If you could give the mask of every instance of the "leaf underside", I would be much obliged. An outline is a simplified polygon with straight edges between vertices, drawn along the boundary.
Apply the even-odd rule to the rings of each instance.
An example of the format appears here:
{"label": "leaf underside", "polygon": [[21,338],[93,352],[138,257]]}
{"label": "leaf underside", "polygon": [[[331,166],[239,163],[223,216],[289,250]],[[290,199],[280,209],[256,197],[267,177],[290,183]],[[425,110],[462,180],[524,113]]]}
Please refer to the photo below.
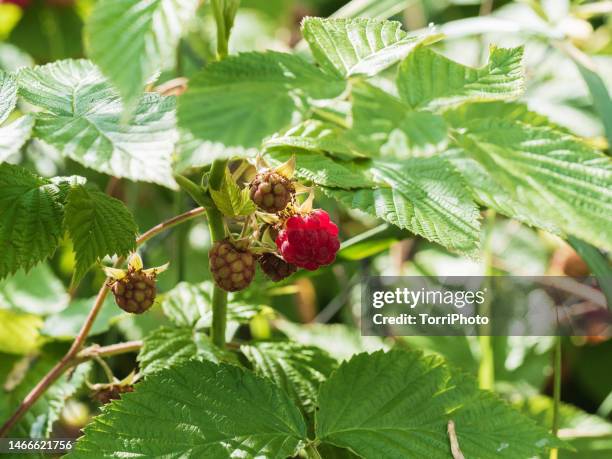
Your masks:
{"label": "leaf underside", "polygon": [[118,95],[94,64],[85,60],[65,60],[29,69],[22,69],[18,74],[19,94],[28,102],[44,111],[38,115],[34,131],[35,136],[51,145],[66,156],[94,170],[117,177],[124,177],[132,180],[156,183],[171,188],[177,188],[172,177],[171,157],[177,137],[175,125],[175,104],[173,99],[150,93],[145,94],[134,109],[133,117],[129,121],[123,120],[123,106]]}

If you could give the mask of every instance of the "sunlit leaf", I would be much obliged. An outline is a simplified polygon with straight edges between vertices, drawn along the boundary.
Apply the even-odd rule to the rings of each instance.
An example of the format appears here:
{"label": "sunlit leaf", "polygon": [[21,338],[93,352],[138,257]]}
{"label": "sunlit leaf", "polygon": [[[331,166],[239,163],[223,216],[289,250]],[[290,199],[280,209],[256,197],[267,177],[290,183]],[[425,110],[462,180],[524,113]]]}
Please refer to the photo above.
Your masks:
{"label": "sunlit leaf", "polygon": [[363,18],[347,19],[335,19],[307,18],[303,21],[302,28],[304,38],[308,43],[313,54],[318,63],[327,70],[345,77],[360,75],[372,76],[401,60],[419,45],[431,43],[439,40],[440,36],[433,34],[426,34],[419,36],[411,36],[401,29],[401,23],[394,21],[381,21]]}
{"label": "sunlit leaf", "polygon": [[171,157],[177,137],[175,126],[174,100],[151,93],[145,94],[135,109],[133,118],[126,123],[122,118],[122,104],[118,95],[94,64],[85,60],[66,60],[29,69],[22,69],[18,74],[19,94],[31,104],[43,110],[37,114],[34,135],[54,147],[68,157],[94,170],[118,177],[123,177],[138,181],[152,182],[172,188],[176,188],[171,169]]}

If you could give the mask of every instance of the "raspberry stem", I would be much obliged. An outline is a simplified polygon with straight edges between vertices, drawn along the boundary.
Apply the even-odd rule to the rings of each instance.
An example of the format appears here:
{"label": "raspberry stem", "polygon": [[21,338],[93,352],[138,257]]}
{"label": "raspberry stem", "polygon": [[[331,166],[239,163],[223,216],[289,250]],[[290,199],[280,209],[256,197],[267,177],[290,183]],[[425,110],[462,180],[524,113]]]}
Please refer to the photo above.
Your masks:
{"label": "raspberry stem", "polygon": [[[211,247],[216,242],[225,238],[226,232],[222,213],[217,209],[212,200],[203,189],[184,176],[177,174],[175,178],[180,187],[188,193],[195,201],[206,209],[211,240]],[[227,292],[214,285],[212,295],[212,311],[213,313],[211,331],[211,338],[214,344],[221,348],[225,346],[226,317],[227,313]],[[221,187],[227,164],[227,160],[214,160],[210,171],[208,184],[210,189],[217,190]]]}
{"label": "raspberry stem", "polygon": [[221,60],[228,55],[228,48],[229,34],[228,34],[226,21],[224,17],[222,6],[219,0],[213,0],[211,4],[217,28],[217,59]]}
{"label": "raspberry stem", "polygon": [[[212,295],[212,315],[211,338],[214,344],[222,349],[225,345],[225,340],[227,320],[227,292],[221,289],[214,283]],[[211,246],[216,242],[225,238],[226,234],[222,213],[214,206],[207,207],[207,211],[211,240]],[[227,160],[215,160],[212,165],[209,180],[209,187],[214,190],[218,190],[221,186],[227,165]]]}

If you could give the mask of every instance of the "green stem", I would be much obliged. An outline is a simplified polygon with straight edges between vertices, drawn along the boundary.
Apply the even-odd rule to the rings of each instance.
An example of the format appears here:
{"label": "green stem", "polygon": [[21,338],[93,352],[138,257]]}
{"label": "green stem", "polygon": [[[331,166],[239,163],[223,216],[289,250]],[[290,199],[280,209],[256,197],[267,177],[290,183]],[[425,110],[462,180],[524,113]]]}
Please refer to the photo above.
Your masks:
{"label": "green stem", "polygon": [[110,384],[114,383],[115,379],[115,378],[112,371],[108,365],[102,358],[98,356],[94,356],[94,360],[98,363],[103,370],[107,379]]}
{"label": "green stem", "polygon": [[[222,213],[217,209],[212,200],[202,188],[184,176],[177,174],[175,179],[181,188],[188,193],[195,201],[206,209],[211,240],[212,244],[225,238],[226,234],[223,217]],[[213,314],[211,332],[212,341],[219,347],[224,347],[225,342],[227,307],[227,293],[215,285],[212,294],[212,308]],[[209,187],[216,190],[221,186],[227,164],[227,160],[217,160],[212,163],[209,181]]]}
{"label": "green stem", "polygon": [[[211,336],[213,343],[219,347],[225,347],[225,340],[227,317],[227,293],[216,285],[213,287],[212,300],[212,307],[213,315],[212,319]],[[225,19],[225,13],[222,8],[223,4],[220,0],[212,0],[211,3],[217,28],[217,59],[222,61],[228,54],[228,48],[229,34],[228,25]],[[217,241],[226,237],[222,213],[214,205],[207,208],[208,217],[211,240],[213,244]],[[209,178],[209,187],[214,190],[220,189],[224,178],[227,165],[227,160],[215,160],[212,165]]]}
{"label": "green stem", "polygon": [[321,455],[314,444],[311,443],[306,446],[304,450],[308,459],[322,459]]}
{"label": "green stem", "polygon": [[479,335],[479,341],[481,352],[478,375],[479,387],[484,390],[493,390],[495,381],[494,362],[494,356],[492,344],[492,340],[490,335]]}
{"label": "green stem", "polygon": [[222,2],[219,0],[212,0],[211,4],[216,24],[217,30],[217,59],[220,60],[224,59],[228,54],[228,45],[229,37],[226,30],[226,24],[224,16],[224,12],[222,6]]}
{"label": "green stem", "polygon": [[[479,387],[484,390],[493,390],[495,381],[495,369],[494,354],[490,327],[487,325],[479,328],[479,342],[481,351],[478,375]],[[492,210],[486,212],[486,223],[487,233],[484,246],[484,252],[485,276],[489,277],[493,274],[492,269],[493,261],[492,246],[491,242],[494,226],[496,213]],[[490,317],[490,300],[487,299],[479,308],[479,315]]]}
{"label": "green stem", "polygon": [[211,167],[209,178],[209,188],[214,190],[218,190],[221,188],[225,174],[225,172],[227,165],[228,160],[215,160]]}
{"label": "green stem", "polygon": [[207,212],[211,241],[214,245],[214,243],[223,239],[226,237],[225,227],[223,221],[223,215],[218,209],[213,207],[214,208],[208,208]]}
{"label": "green stem", "polygon": [[[225,346],[225,340],[227,320],[227,292],[214,285],[212,295],[212,318],[211,337],[214,344],[221,348]],[[223,224],[223,217],[220,211],[215,208],[209,208],[207,211],[211,238],[211,242],[214,243],[225,238],[225,228]]]}
{"label": "green stem", "polygon": [[203,188],[184,176],[179,174],[174,175],[175,180],[179,185],[183,191],[187,192],[192,198],[193,200],[201,206],[207,209],[215,206],[212,200],[206,193]]}
{"label": "green stem", "polygon": [[212,319],[211,336],[213,343],[217,346],[221,348],[225,347],[225,340],[227,321],[227,292],[215,285],[213,288],[212,297],[212,307],[213,315]]}
{"label": "green stem", "polygon": [[[189,227],[189,223],[186,223],[175,230],[174,239],[175,257],[177,268],[177,283],[185,280],[186,266],[186,253],[187,239]],[[184,203],[185,193],[181,190],[174,194],[174,214],[180,214]]]}
{"label": "green stem", "polygon": [[[225,347],[225,341],[227,318],[227,292],[215,285],[213,288],[212,299],[212,309],[213,315],[212,319],[211,336],[213,343],[219,347]],[[213,244],[218,241],[224,239],[226,235],[222,212],[213,206],[207,209],[208,218],[211,241]],[[227,164],[227,160],[217,160],[212,163],[209,181],[209,187],[214,190],[219,189],[221,185],[225,172]]]}
{"label": "green stem", "polygon": [[[553,435],[557,435],[559,430],[560,418],[559,414],[561,394],[562,370],[562,337],[558,335],[555,339],[554,359],[553,366],[554,376],[553,385],[553,408],[552,431]],[[558,451],[556,447],[550,450],[550,459],[558,459]]]}

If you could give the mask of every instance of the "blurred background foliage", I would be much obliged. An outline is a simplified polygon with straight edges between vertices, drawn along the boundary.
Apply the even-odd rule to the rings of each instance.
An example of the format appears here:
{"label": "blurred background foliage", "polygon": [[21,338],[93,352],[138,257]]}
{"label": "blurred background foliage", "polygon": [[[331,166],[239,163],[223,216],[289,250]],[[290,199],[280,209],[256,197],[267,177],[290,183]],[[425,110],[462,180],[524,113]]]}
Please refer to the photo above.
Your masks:
{"label": "blurred background foliage", "polygon": [[[524,102],[607,152],[612,134],[612,105],[608,96],[612,79],[612,3],[559,0],[352,0],[242,0],[230,42],[230,52],[270,49],[305,53],[298,27],[303,16],[367,16],[399,20],[409,32],[436,26],[449,37],[436,47],[464,64],[479,65],[485,60],[490,42],[504,47],[524,44],[527,81]],[[341,359],[358,352],[393,346],[414,347],[441,354],[454,364],[476,375],[480,356],[479,340],[459,337],[405,337],[390,341],[361,337],[358,330],[360,282],[363,275],[407,275],[411,274],[480,275],[486,273],[524,275],[585,275],[596,265],[609,274],[610,259],[597,253],[582,260],[570,245],[550,235],[494,215],[488,218],[483,238],[487,255],[480,261],[468,260],[358,212],[348,211],[321,195],[318,202],[339,223],[343,245],[336,264],[313,273],[301,272],[281,284],[269,284],[261,277],[244,295],[248,303],[265,306],[237,331],[234,339],[264,339],[285,335],[300,342],[318,345]],[[0,399],[0,420],[5,418],[13,404],[49,365],[50,356],[59,356],[75,336],[104,277],[100,269],[93,269],[76,290],[70,286],[74,260],[72,249],[66,242],[51,260],[25,275],[19,274],[0,283],[0,374],[4,391],[12,395]],[[96,0],[0,0],[0,68],[8,71],[65,58],[84,57],[83,27]],[[585,411],[564,407],[562,427],[594,434],[573,441],[578,451],[561,453],[563,457],[612,458],[612,426],[603,420],[612,414],[612,342],[595,338],[568,339],[564,343],[563,400]],[[82,175],[127,204],[134,213],[141,231],[194,206],[186,196],[152,185],[108,178],[63,158],[47,146],[34,139],[8,161],[26,165],[43,176]],[[552,338],[500,337],[494,339],[496,390],[544,422],[550,411]],[[150,241],[141,250],[146,265],[155,266],[171,260],[171,269],[159,279],[160,292],[168,292],[179,282],[206,282],[209,241],[206,223],[198,219]],[[215,24],[206,1],[191,22],[189,34],[180,41],[177,61],[167,63],[156,84],[191,75],[215,57]],[[102,345],[141,338],[168,322],[159,306],[143,316],[128,316],[108,302],[93,328],[93,341]],[[54,395],[63,402],[55,415],[63,420],[54,427],[57,436],[73,436],[98,408],[83,391],[77,392],[74,377],[63,392]],[[118,378],[126,376],[136,364],[132,355],[114,357],[109,361]],[[50,428],[54,421],[43,416],[31,424],[40,429]],[[99,367],[87,377],[93,383],[105,379]],[[189,166],[189,158],[177,157],[177,167]],[[28,367],[38,368],[34,375],[23,372]],[[599,413],[597,419],[585,413]]]}

